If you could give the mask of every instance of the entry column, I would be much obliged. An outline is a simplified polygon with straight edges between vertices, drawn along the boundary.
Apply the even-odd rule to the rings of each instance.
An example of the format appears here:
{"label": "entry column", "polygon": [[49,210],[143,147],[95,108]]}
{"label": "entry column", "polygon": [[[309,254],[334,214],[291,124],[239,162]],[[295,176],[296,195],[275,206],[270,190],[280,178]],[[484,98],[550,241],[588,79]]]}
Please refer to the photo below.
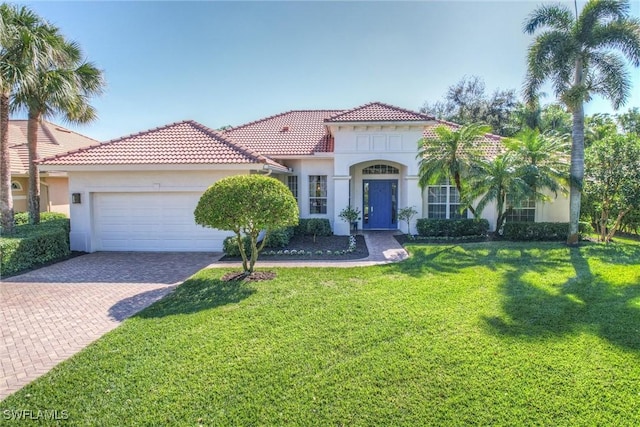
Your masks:
{"label": "entry column", "polygon": [[350,176],[334,176],[334,213],[333,217],[334,221],[334,235],[350,235],[350,225],[339,217],[340,212],[349,205],[349,196]]}

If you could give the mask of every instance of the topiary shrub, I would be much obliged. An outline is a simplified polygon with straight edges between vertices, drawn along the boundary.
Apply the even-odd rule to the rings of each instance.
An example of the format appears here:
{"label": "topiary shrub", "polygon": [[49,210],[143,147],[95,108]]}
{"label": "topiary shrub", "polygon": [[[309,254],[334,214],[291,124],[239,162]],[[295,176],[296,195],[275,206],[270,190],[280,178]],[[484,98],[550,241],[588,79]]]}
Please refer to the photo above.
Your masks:
{"label": "topiary shrub", "polygon": [[265,231],[267,236],[274,229],[297,224],[299,213],[297,202],[286,185],[274,178],[262,175],[236,175],[224,178],[216,182],[207,189],[201,197],[194,212],[195,222],[202,226],[232,231],[236,238],[236,244],[244,235],[250,239],[250,251],[245,251],[243,246],[238,246],[245,276],[253,273],[259,253],[263,248],[266,239],[258,246],[258,238],[261,232]]}
{"label": "topiary shrub", "polygon": [[307,221],[306,230],[306,234],[313,235],[314,243],[316,240],[316,236],[330,236],[332,233],[329,220],[327,219],[314,218]]}
{"label": "topiary shrub", "polygon": [[476,236],[479,237],[487,235],[489,228],[489,222],[485,219],[431,219],[423,218],[417,220],[417,226],[418,234],[423,237],[447,237],[451,238]]}
{"label": "topiary shrub", "polygon": [[294,234],[294,227],[284,227],[282,228],[276,229],[270,232],[267,236],[265,244],[265,247],[273,248],[277,248],[286,247],[289,243]]}
{"label": "topiary shrub", "polygon": [[557,240],[559,241],[566,240],[569,233],[569,223],[537,222],[539,223],[529,222],[512,222],[505,223],[503,235],[505,239],[516,241],[540,241]]}

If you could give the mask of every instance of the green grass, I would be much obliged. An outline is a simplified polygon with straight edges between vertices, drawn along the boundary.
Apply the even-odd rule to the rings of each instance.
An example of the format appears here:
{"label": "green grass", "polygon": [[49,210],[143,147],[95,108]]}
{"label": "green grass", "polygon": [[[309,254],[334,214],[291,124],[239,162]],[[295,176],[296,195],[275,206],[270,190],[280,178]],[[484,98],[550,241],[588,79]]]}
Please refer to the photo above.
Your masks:
{"label": "green grass", "polygon": [[68,424],[95,425],[528,425],[638,425],[640,417],[640,245],[630,240],[606,246],[591,244],[573,250],[556,243],[492,243],[410,246],[411,258],[400,264],[350,269],[278,269],[275,281],[246,284],[223,283],[218,280],[227,270],[202,270],[168,297],[139,314],[45,376],[0,403],[0,416],[4,410],[67,410]]}

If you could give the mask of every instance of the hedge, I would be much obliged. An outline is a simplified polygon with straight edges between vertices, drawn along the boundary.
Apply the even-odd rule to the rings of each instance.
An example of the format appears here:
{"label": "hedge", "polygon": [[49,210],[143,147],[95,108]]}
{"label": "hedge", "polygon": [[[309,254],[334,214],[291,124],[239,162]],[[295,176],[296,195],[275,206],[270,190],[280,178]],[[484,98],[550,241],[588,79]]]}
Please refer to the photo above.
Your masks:
{"label": "hedge", "polygon": [[[65,219],[68,217],[65,214],[56,212],[40,212],[40,222],[47,222],[52,220]],[[17,226],[22,225],[29,224],[29,212],[19,212],[14,214],[14,224]]]}
{"label": "hedge", "polygon": [[315,236],[330,236],[333,234],[331,228],[329,220],[325,218],[300,218],[298,224],[295,228],[295,235],[313,235],[313,233],[309,231],[309,224],[312,223],[311,227],[317,231]]}
{"label": "hedge", "polygon": [[9,275],[53,261],[59,260],[69,256],[71,252],[69,242],[69,219],[49,219],[38,225],[22,225],[16,226],[14,235],[0,237],[0,270],[3,276]]}
{"label": "hedge", "polygon": [[271,231],[268,235],[265,243],[265,247],[274,248],[279,248],[286,247],[289,243],[294,234],[294,227],[285,227],[277,229]]}
{"label": "hedge", "polygon": [[417,230],[419,235],[423,237],[449,237],[453,238],[475,236],[486,236],[489,229],[489,222],[485,219],[431,219],[423,218],[417,220]]}
{"label": "hedge", "polygon": [[504,230],[503,237],[508,240],[521,241],[527,241],[566,240],[569,230],[569,223],[545,222],[507,222],[504,226]]}
{"label": "hedge", "polygon": [[[237,240],[236,236],[230,236],[225,238],[223,242],[223,251],[227,256],[236,257],[241,256],[239,248],[237,244]],[[244,245],[245,251],[246,254],[250,255],[251,251],[251,241],[249,237],[243,235],[242,241]]]}

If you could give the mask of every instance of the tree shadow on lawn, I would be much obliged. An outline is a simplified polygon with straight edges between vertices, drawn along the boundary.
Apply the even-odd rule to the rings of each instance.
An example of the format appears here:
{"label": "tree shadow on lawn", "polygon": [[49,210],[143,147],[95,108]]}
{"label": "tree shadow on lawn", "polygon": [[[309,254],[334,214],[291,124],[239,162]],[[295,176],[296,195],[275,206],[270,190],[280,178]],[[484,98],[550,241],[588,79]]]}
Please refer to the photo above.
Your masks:
{"label": "tree shadow on lawn", "polygon": [[240,281],[224,281],[217,279],[209,279],[191,278],[175,289],[171,294],[144,310],[138,313],[136,317],[145,318],[155,318],[179,314],[189,314],[229,304],[237,303],[254,294],[257,291],[248,283]]}
{"label": "tree shadow on lawn", "polygon": [[503,307],[506,314],[503,318],[497,316],[485,318],[491,333],[526,338],[543,338],[553,335],[569,334],[584,328],[621,347],[634,350],[640,350],[640,305],[632,301],[640,296],[640,268],[635,277],[623,284],[612,284],[600,275],[592,272],[588,259],[599,259],[604,263],[625,265],[640,264],[640,249],[631,247],[615,247],[598,245],[570,249],[570,262],[576,275],[557,287],[557,292],[549,291],[523,279],[524,274],[528,272],[541,273],[536,265],[524,265],[516,266],[506,274],[502,291],[504,295]]}

